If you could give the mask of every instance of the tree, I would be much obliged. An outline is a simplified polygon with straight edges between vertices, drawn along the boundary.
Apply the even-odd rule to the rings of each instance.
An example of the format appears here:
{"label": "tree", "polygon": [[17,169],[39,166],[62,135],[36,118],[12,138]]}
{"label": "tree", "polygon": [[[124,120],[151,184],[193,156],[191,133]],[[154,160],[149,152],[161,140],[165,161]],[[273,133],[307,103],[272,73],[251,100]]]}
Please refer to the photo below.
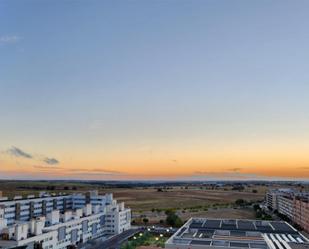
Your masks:
{"label": "tree", "polygon": [[236,205],[239,206],[245,206],[246,205],[246,201],[242,199],[237,199],[235,202]]}
{"label": "tree", "polygon": [[183,225],[183,221],[181,219],[176,213],[171,211],[172,212],[168,212],[166,219],[166,224],[167,224],[174,227],[179,227]]}
{"label": "tree", "polygon": [[254,210],[256,211],[261,209],[259,204],[254,204],[253,207]]}
{"label": "tree", "polygon": [[144,219],[143,217],[143,222],[145,225],[146,227],[146,225],[149,221],[149,219],[145,217]]}
{"label": "tree", "polygon": [[166,211],[165,209],[165,213],[168,217],[168,215],[176,213],[175,212],[175,211],[171,209],[167,209]]}
{"label": "tree", "polygon": [[245,189],[244,186],[240,185],[234,185],[232,188],[232,190],[243,191]]}

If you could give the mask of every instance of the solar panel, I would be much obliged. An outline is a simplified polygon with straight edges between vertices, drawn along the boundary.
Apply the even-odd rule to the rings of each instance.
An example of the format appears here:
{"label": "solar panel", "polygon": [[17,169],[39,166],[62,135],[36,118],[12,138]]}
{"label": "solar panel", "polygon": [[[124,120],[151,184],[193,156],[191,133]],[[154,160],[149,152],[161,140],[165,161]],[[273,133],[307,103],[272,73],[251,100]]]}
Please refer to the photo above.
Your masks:
{"label": "solar panel", "polygon": [[270,227],[269,222],[261,221],[256,221],[255,224],[258,231],[263,232],[273,232],[273,230],[271,226]]}
{"label": "solar panel", "polygon": [[268,248],[267,244],[263,243],[250,243],[250,248],[264,249],[268,249]]}
{"label": "solar panel", "polygon": [[202,234],[202,238],[212,238],[213,234],[214,234],[214,230],[202,230],[200,228],[198,232]]}
{"label": "solar panel", "polygon": [[273,232],[273,230],[269,225],[267,226],[256,226],[258,231],[262,232],[267,233]]}
{"label": "solar panel", "polygon": [[190,244],[197,245],[210,245],[211,243],[211,241],[199,240],[192,240]]}
{"label": "solar panel", "polygon": [[212,242],[212,246],[224,246],[226,247],[230,244],[229,243],[228,241],[218,240],[219,241],[214,241]]}
{"label": "solar panel", "polygon": [[220,226],[221,220],[208,220],[204,223],[203,227],[209,228],[213,228],[216,229],[220,228]]}
{"label": "solar panel", "polygon": [[248,243],[236,242],[230,242],[230,247],[245,248],[249,248],[249,244]]}
{"label": "solar panel", "polygon": [[238,221],[238,229],[245,230],[249,231],[256,230],[254,225],[253,222],[249,221]]}
{"label": "solar panel", "polygon": [[271,222],[271,224],[277,233],[278,232],[294,232],[294,231],[290,226],[283,222]]}
{"label": "solar panel", "polygon": [[230,224],[222,224],[221,227],[222,229],[235,230],[236,229],[236,225]]}
{"label": "solar panel", "polygon": [[189,227],[192,228],[198,228],[202,227],[202,224],[204,223],[198,222],[192,222]]}
{"label": "solar panel", "polygon": [[263,220],[253,221],[249,220],[221,219],[203,219],[197,218],[175,234],[179,236],[177,240],[182,240],[181,244],[185,243],[186,244],[195,245],[202,248],[205,248],[210,246],[218,248],[222,247],[234,249],[269,249],[269,245],[264,241],[263,237],[266,236],[272,243],[274,249],[284,249],[279,246],[283,247],[287,241],[302,242],[302,237],[288,224],[281,221],[267,221]]}
{"label": "solar panel", "polygon": [[234,230],[236,231],[231,231],[230,234],[232,236],[237,236],[242,237],[246,236],[246,232],[244,231],[240,231]]}
{"label": "solar panel", "polygon": [[222,220],[222,224],[236,225],[236,220],[230,220],[232,219],[228,220]]}

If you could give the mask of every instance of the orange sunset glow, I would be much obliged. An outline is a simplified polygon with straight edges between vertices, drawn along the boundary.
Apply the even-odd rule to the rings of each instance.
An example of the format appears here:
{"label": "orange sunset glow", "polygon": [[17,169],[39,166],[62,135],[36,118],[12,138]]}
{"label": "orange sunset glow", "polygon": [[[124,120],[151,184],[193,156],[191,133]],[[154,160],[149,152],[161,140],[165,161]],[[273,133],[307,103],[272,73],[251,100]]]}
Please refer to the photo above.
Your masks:
{"label": "orange sunset glow", "polygon": [[0,179],[73,179],[96,180],[234,180],[309,180],[309,85],[308,62],[309,55],[308,14],[301,5],[244,1],[240,5],[227,0],[223,5],[218,1],[131,1],[114,4],[110,1],[84,3],[77,1],[45,4],[38,1],[34,4],[0,4]]}

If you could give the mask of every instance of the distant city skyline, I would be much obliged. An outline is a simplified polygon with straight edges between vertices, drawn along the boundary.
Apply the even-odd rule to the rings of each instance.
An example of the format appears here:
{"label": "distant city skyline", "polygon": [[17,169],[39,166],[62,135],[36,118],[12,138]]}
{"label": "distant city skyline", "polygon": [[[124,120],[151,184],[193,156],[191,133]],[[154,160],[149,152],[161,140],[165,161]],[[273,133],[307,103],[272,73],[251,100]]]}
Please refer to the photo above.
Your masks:
{"label": "distant city skyline", "polygon": [[36,179],[157,180],[267,179],[287,179],[291,180],[309,179],[309,32],[309,1],[246,1],[242,0],[202,1],[43,1],[31,0],[27,1],[5,0],[0,2],[0,179]]}

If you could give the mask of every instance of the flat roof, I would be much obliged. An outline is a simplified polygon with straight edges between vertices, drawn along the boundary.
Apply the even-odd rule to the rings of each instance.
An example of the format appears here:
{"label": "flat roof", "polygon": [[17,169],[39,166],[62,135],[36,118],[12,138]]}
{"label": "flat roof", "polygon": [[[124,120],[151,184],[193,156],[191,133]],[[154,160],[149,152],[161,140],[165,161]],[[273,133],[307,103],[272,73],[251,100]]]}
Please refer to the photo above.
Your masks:
{"label": "flat roof", "polygon": [[302,244],[306,245],[309,241],[307,239],[288,223],[283,221],[248,220],[243,219],[224,219],[202,218],[191,218],[188,222],[175,233],[165,244],[178,244],[196,246],[203,246],[206,248],[216,247],[237,248],[277,249],[292,249],[292,247],[287,244],[292,243]]}
{"label": "flat roof", "polygon": [[193,219],[191,223],[189,224],[189,228],[196,229],[201,231],[212,230],[212,229],[217,230],[225,230],[248,231],[253,231],[265,233],[274,233],[272,232],[279,233],[283,232],[294,233],[298,233],[296,229],[295,229],[286,222],[278,221],[251,220],[224,219]]}

